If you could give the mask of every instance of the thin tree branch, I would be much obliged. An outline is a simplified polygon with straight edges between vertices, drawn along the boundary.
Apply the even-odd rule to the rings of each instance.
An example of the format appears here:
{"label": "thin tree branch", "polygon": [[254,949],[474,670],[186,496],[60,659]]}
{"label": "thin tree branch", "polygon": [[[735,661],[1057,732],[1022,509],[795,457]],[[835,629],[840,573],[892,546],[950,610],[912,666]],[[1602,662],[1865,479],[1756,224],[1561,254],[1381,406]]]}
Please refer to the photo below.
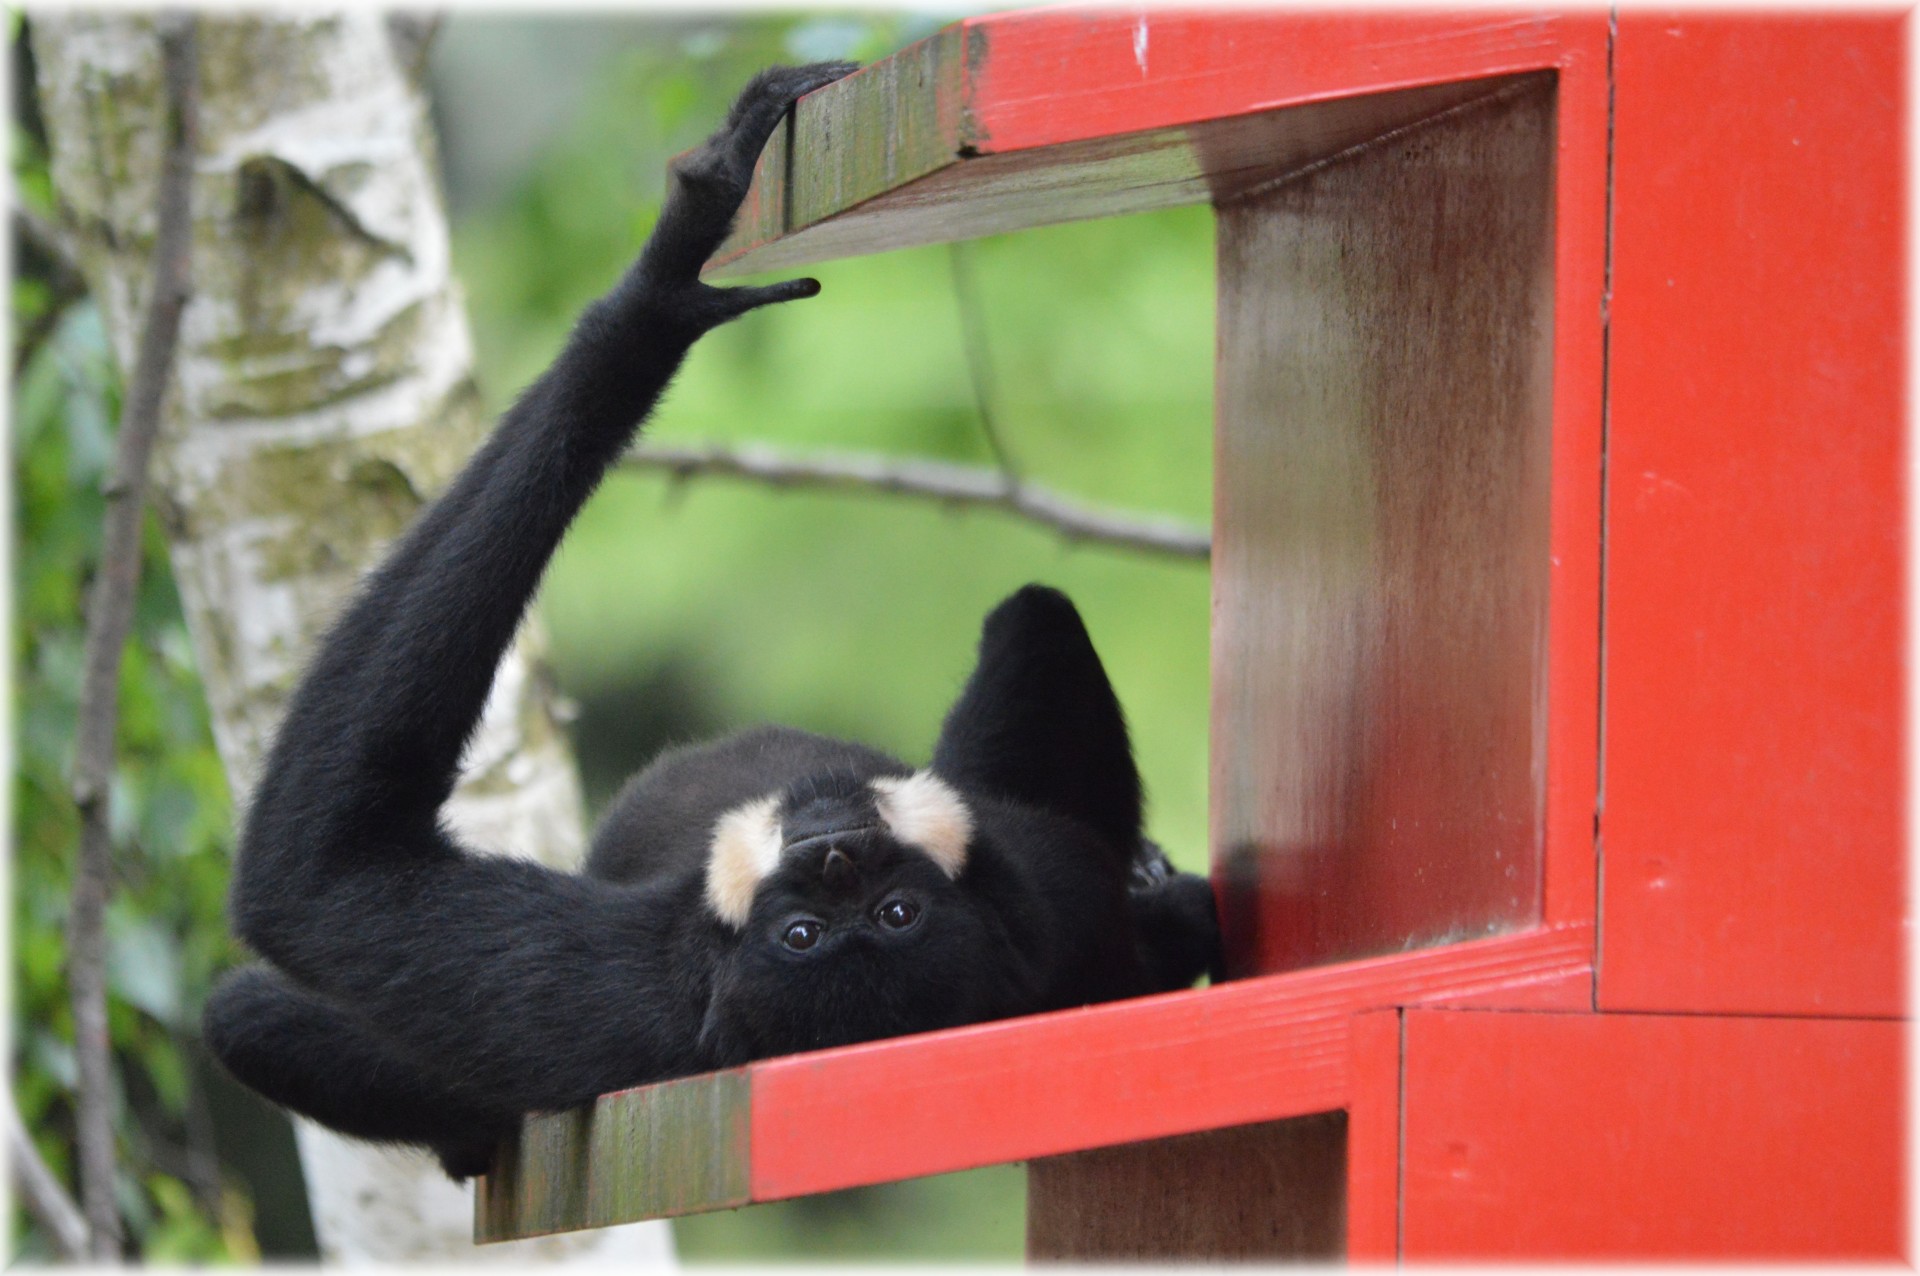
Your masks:
{"label": "thin tree branch", "polygon": [[969,245],[957,241],[949,245],[949,258],[953,289],[961,323],[962,337],[980,426],[996,464],[1009,488],[1016,489],[1022,485],[1021,473],[999,431],[994,409],[997,397],[986,336],[983,310],[972,275]]}
{"label": "thin tree branch", "polygon": [[27,1207],[51,1238],[63,1259],[74,1262],[84,1261],[88,1255],[88,1227],[78,1207],[39,1154],[12,1101],[4,1100],[8,1160],[13,1180],[20,1189]]}
{"label": "thin tree branch", "polygon": [[39,274],[43,276],[52,294],[46,309],[21,331],[15,334],[12,367],[16,381],[35,353],[52,334],[68,307],[88,294],[88,285],[68,242],[59,229],[35,211],[17,205],[12,208],[10,220],[14,239],[14,265],[17,276],[32,272],[37,258]]}
{"label": "thin tree branch", "polygon": [[43,258],[47,264],[47,271],[57,286],[71,285],[84,290],[85,284],[78,257],[63,231],[39,212],[16,203],[11,210],[11,222],[17,245]]}
{"label": "thin tree branch", "polygon": [[169,13],[158,21],[169,131],[159,183],[158,218],[151,282],[136,356],[125,394],[113,468],[107,484],[100,560],[89,599],[72,787],[81,822],[68,925],[68,978],[74,1018],[77,1073],[76,1116],[81,1192],[91,1259],[107,1263],[121,1260],[122,1229],[115,1196],[116,1165],[111,1056],[106,998],[104,917],[113,877],[106,800],[113,767],[121,658],[131,626],[141,563],[141,522],[151,455],[172,370],[181,317],[190,289],[190,189],[197,125],[196,50],[192,15]]}
{"label": "thin tree branch", "polygon": [[993,469],[926,460],[899,460],[875,456],[838,456],[792,457],[764,447],[725,448],[641,443],[630,449],[622,460],[623,467],[667,472],[680,480],[698,476],[733,477],[778,487],[831,489],[914,497],[952,506],[982,506],[1004,510],[1050,528],[1068,538],[1203,562],[1209,557],[1209,533],[1177,520],[1093,508],[1026,482],[1010,489],[1003,473]]}

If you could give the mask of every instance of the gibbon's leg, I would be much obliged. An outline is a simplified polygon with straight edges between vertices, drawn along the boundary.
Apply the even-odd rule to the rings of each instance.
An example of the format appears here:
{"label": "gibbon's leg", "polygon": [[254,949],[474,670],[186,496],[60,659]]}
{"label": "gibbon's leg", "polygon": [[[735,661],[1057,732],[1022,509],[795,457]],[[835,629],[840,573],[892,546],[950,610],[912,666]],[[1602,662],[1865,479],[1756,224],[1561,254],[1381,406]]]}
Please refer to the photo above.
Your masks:
{"label": "gibbon's leg", "polygon": [[1067,814],[1094,828],[1116,852],[1113,870],[1128,882],[1127,906],[1138,955],[1154,991],[1189,987],[1200,974],[1221,972],[1219,932],[1210,882],[1196,875],[1176,873],[1158,846],[1143,837],[1143,797],[1122,710],[1076,608],[1063,593],[1029,584],[998,605],[983,622],[977,665],[945,721],[934,755],[933,769],[965,789],[982,790]]}
{"label": "gibbon's leg", "polygon": [[484,1172],[492,1147],[515,1129],[519,1114],[488,1109],[392,1053],[353,1018],[261,963],[230,972],[211,992],[203,1022],[207,1045],[236,1079],[277,1104],[353,1137],[433,1145],[454,1178]]}
{"label": "gibbon's leg", "polygon": [[608,1088],[692,1065],[701,1010],[685,1006],[687,985],[684,903],[550,871],[528,861],[466,854],[439,826],[437,812],[454,785],[461,749],[480,716],[496,667],[565,529],[649,412],[692,343],[707,330],[760,306],[815,294],[812,279],[722,291],[700,282],[697,270],[728,232],[758,154],[792,101],[853,69],[831,63],[766,71],[742,92],[726,124],[679,167],[657,227],[634,267],[583,315],[554,364],[524,392],[477,455],[374,572],[326,639],[294,696],[251,803],[236,870],[231,906],[237,933],[296,981],[340,1007],[403,1057],[444,1059],[478,1104],[511,1111],[566,1108]]}
{"label": "gibbon's leg", "polygon": [[1062,592],[1038,585],[1027,585],[998,605],[983,622],[976,667],[946,718],[934,752],[933,769],[964,790],[980,790],[1068,815],[1086,823],[1116,849],[1116,872],[1124,872],[1142,835],[1142,794],[1122,710],[1076,608]]}

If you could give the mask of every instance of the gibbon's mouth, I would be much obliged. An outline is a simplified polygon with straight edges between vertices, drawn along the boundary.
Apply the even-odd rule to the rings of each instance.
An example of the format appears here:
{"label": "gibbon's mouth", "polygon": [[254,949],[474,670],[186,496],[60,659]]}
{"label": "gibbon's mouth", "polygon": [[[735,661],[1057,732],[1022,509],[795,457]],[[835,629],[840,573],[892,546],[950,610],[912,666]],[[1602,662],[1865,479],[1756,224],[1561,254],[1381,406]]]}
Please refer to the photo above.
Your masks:
{"label": "gibbon's mouth", "polygon": [[855,834],[880,831],[882,827],[879,823],[867,822],[840,826],[825,831],[805,830],[803,835],[784,843],[782,855],[815,847]]}

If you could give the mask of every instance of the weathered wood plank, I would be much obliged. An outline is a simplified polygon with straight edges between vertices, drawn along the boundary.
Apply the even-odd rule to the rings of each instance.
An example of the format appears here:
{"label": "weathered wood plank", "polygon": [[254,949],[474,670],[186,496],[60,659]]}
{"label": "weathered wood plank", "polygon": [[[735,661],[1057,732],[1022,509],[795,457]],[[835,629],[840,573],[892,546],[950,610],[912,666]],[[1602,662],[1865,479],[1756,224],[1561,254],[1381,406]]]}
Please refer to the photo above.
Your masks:
{"label": "weathered wood plank", "polygon": [[[1512,77],[1470,80],[1320,102],[1250,115],[1004,153],[972,153],[952,52],[940,50],[916,57],[897,70],[884,62],[808,97],[763,157],[739,225],[708,269],[716,276],[775,269],[929,243],[946,242],[1064,222],[1236,198],[1364,143],[1503,90]],[[862,115],[902,120],[902,136],[866,123],[870,142],[855,143]]]}
{"label": "weathered wood plank", "polygon": [[970,148],[963,101],[968,37],[964,26],[954,25],[803,99],[762,155],[734,231],[713,259],[717,266],[733,262],[753,248],[772,244],[798,231],[955,163]]}
{"label": "weathered wood plank", "polygon": [[501,1149],[493,1171],[481,1179],[476,1194],[475,1240],[483,1243],[741,1205],[748,1202],[749,1078],[744,1069],[670,1081],[607,1095],[589,1107],[528,1118],[517,1143]]}

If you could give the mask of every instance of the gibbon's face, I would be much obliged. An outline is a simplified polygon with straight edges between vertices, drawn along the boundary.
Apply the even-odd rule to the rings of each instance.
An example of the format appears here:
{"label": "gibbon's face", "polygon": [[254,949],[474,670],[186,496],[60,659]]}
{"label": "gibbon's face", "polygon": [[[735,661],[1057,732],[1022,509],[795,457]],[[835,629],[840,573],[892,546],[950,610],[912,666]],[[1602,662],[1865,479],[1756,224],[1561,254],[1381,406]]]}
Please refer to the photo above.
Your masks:
{"label": "gibbon's face", "polygon": [[739,944],[718,975],[703,1034],[717,1065],[949,1026],[979,1017],[984,982],[978,969],[991,941],[978,911],[959,883],[973,835],[973,818],[960,794],[928,771],[908,776],[823,776],[732,810],[717,821],[708,865],[707,906],[739,935]]}

